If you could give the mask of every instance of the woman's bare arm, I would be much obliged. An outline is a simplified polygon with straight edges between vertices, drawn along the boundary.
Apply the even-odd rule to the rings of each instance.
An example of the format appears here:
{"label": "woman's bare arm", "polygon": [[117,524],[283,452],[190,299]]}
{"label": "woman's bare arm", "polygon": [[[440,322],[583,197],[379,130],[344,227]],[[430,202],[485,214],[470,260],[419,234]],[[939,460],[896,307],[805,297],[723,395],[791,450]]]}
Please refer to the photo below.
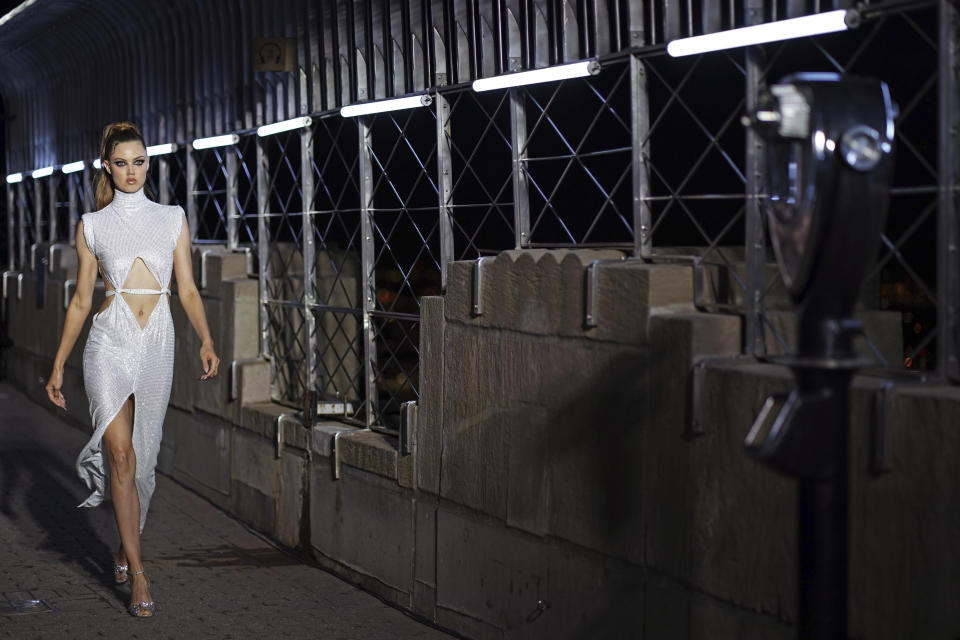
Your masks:
{"label": "woman's bare arm", "polygon": [[61,391],[63,380],[63,369],[80,333],[91,308],[93,291],[96,282],[98,267],[97,260],[86,245],[83,230],[83,222],[79,221],[76,230],[76,246],[78,257],[77,284],[75,292],[68,306],[59,345],[55,356],[52,370],[47,382],[46,390],[52,403],[62,408],[66,408],[65,399]]}
{"label": "woman's bare arm", "polygon": [[209,329],[202,300],[194,281],[190,250],[190,232],[185,216],[181,228],[181,232],[174,253],[174,273],[176,277],[178,296],[190,322],[201,342],[200,356],[202,368],[204,372],[200,379],[205,380],[217,375],[220,360],[215,353],[213,342]]}

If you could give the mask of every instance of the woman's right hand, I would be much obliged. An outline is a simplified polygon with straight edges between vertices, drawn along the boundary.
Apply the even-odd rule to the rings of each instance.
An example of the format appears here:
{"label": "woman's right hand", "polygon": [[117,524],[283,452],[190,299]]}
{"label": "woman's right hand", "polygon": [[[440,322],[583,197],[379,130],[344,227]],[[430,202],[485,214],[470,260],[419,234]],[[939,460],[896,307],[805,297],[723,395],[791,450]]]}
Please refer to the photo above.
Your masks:
{"label": "woman's right hand", "polygon": [[49,377],[45,389],[51,402],[62,409],[66,409],[66,404],[65,399],[61,391],[63,380],[63,373],[62,369],[54,368]]}

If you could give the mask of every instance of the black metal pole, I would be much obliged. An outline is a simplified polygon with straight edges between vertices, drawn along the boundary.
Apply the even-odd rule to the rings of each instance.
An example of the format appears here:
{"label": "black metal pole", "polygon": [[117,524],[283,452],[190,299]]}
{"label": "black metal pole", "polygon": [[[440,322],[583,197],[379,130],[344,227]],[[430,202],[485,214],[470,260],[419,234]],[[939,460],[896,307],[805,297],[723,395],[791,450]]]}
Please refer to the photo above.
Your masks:
{"label": "black metal pole", "polygon": [[847,619],[849,484],[848,454],[849,446],[849,388],[853,370],[808,371],[798,372],[798,379],[811,384],[808,390],[826,395],[828,405],[823,415],[829,440],[823,443],[823,455],[832,459],[829,472],[815,476],[798,477],[798,574],[798,637],[802,640],[842,640],[846,639]]}

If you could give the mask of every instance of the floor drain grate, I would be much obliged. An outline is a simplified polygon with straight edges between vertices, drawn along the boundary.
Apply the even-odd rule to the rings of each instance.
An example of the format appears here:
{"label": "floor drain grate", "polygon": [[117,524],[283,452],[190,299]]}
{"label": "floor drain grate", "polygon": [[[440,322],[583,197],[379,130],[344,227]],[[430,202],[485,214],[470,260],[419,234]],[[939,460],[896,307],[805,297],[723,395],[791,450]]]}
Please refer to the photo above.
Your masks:
{"label": "floor drain grate", "polygon": [[0,601],[0,615],[24,615],[38,613],[53,612],[52,607],[43,600],[25,600],[21,601]]}

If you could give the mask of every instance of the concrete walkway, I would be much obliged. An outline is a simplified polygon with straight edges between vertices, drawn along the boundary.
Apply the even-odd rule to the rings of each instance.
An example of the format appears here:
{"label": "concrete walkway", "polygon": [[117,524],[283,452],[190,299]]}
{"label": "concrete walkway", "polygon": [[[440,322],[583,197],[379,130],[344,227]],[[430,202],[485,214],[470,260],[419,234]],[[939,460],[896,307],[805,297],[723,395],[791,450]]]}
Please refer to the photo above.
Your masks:
{"label": "concrete walkway", "polygon": [[[333,640],[434,639],[454,637],[421,623],[347,583],[276,548],[203,499],[161,475],[143,538],[145,561],[158,611],[153,619],[137,620],[124,612],[130,593],[126,585],[114,586],[108,570],[118,539],[110,505],[89,509],[74,508],[85,498],[85,490],[73,470],[73,460],[86,438],[84,433],[56,418],[52,412],[36,405],[9,384],[0,383],[0,638],[75,638],[268,639],[321,638]],[[40,599],[44,602],[30,611],[11,615],[11,604]],[[67,405],[72,412],[87,408]]]}

